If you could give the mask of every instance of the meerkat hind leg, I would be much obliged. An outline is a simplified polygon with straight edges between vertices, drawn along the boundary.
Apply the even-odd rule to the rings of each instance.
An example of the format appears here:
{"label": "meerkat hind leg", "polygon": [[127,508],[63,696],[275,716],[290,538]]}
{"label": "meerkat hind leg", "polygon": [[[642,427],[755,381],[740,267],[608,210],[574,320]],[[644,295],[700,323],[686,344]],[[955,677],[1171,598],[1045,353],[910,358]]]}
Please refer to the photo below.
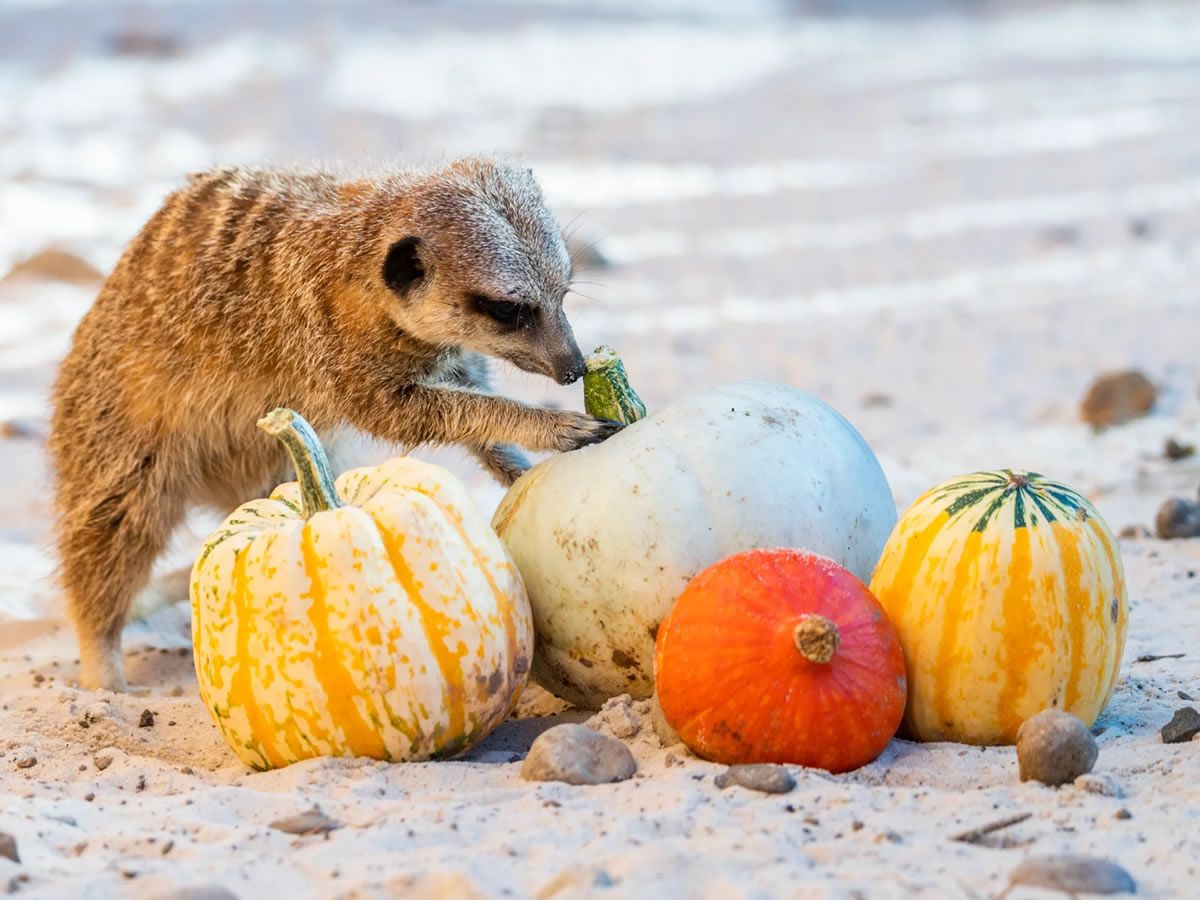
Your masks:
{"label": "meerkat hind leg", "polygon": [[180,516],[182,502],[161,478],[162,467],[149,454],[145,465],[105,491],[93,493],[93,500],[81,505],[65,521],[59,543],[64,583],[80,644],[80,686],[86,689],[127,690],[121,648],[121,633],[135,593],[144,586],[155,559],[160,554]]}

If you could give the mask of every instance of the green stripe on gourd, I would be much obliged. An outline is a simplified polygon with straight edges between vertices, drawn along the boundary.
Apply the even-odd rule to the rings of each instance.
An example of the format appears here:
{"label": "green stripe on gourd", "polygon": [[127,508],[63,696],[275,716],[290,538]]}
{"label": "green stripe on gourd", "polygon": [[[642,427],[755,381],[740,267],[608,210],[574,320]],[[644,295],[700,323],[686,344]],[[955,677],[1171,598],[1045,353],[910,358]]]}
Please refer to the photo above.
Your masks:
{"label": "green stripe on gourd", "polygon": [[1000,511],[1011,505],[1014,527],[1025,527],[1045,523],[1067,518],[1086,518],[1097,514],[1088,501],[1068,487],[1036,473],[1006,469],[993,472],[983,472],[963,478],[943,487],[938,493],[938,498],[947,502],[946,511],[952,519],[973,509],[979,516],[972,530],[982,532]]}
{"label": "green stripe on gourd", "polygon": [[586,360],[586,369],[584,377],[584,400],[586,413],[595,417],[630,424],[645,417],[647,413],[646,406],[630,385],[625,368],[616,351],[606,345],[597,348]]}

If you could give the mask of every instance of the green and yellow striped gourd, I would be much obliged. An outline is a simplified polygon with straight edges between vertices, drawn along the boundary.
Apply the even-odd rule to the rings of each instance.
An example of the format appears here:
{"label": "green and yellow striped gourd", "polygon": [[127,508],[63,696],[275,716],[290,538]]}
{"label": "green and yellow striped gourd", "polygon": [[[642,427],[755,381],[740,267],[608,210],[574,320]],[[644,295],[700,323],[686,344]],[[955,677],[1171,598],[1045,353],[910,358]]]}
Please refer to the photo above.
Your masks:
{"label": "green and yellow striped gourd", "polygon": [[1091,726],[1110,696],[1117,681],[1126,636],[1128,603],[1121,558],[1115,539],[1093,505],[1069,487],[1038,474],[1005,469],[960,476],[930,489],[902,516],[884,550],[870,586],[898,630],[905,653],[909,683],[906,729],[914,738],[984,744],[1012,744],[1023,720],[1047,708],[1065,709]]}

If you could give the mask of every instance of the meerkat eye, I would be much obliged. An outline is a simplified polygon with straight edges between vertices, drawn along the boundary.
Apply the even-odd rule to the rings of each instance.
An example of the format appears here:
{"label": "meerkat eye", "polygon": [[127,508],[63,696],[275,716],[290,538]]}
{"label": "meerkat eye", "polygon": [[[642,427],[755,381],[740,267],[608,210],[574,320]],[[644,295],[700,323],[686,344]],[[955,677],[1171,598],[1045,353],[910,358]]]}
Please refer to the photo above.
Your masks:
{"label": "meerkat eye", "polygon": [[516,330],[530,323],[536,314],[536,309],[526,304],[511,301],[494,299],[481,294],[473,294],[470,298],[471,303],[477,311],[489,317],[502,326],[507,330]]}

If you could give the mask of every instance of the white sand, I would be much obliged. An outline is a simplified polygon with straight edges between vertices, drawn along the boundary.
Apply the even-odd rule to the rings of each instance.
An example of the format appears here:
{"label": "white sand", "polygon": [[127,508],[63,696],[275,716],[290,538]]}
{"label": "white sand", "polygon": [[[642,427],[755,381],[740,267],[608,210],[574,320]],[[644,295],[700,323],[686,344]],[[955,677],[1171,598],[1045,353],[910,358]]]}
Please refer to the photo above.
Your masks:
{"label": "white sand", "polygon": [[[551,199],[619,262],[568,302],[582,344],[615,343],[650,406],[712,384],[750,378],[802,385],[841,408],[876,448],[901,505],[955,472],[1008,465],[1045,471],[1089,495],[1114,528],[1148,523],[1165,497],[1197,492],[1200,460],[1162,460],[1167,436],[1200,443],[1200,314],[1195,105],[1200,99],[1200,16],[1183,3],[1048,6],[976,19],[770,21],[773,3],[749,4],[735,24],[710,22],[722,5],[606,3],[605,27],[591,32],[565,3],[540,27],[492,10],[478,26],[515,29],[516,43],[545,69],[573,65],[562,44],[581,36],[579,67],[558,84],[540,69],[486,76],[506,59],[474,31],[459,42],[438,15],[413,12],[405,24],[435,35],[419,60],[465,66],[465,91],[455,94],[453,72],[435,69],[423,98],[386,91],[393,41],[384,28],[326,28],[290,18],[245,21],[236,4],[214,6],[211,32],[166,2],[149,18],[92,19],[88,3],[72,5],[71,26],[92,39],[131,23],[185,36],[183,55],[167,61],[40,57],[38,40],[23,41],[3,67],[0,114],[0,277],[17,258],[57,242],[104,269],[171,181],[208,160],[362,158],[498,147],[544,161]],[[74,689],[75,645],[49,574],[47,479],[39,441],[54,364],[95,291],[52,281],[0,281],[0,419],[34,433],[0,441],[0,829],[17,837],[22,864],[0,859],[0,887],[44,897],[156,897],[188,885],[221,885],[241,897],[413,896],[992,897],[1026,855],[1066,851],[1100,855],[1127,867],[1146,896],[1195,896],[1200,856],[1200,742],[1164,747],[1157,734],[1187,693],[1200,699],[1200,541],[1123,540],[1133,611],[1121,684],[1099,723],[1097,779],[1124,796],[1019,783],[1013,750],[894,742],[877,762],[846,777],[796,769],[797,789],[779,798],[712,786],[717,767],[660,744],[647,725],[628,740],[641,771],[628,783],[588,788],[522,782],[519,762],[537,731],[580,712],[510,721],[462,761],[406,765],[328,759],[252,774],[225,748],[196,694],[186,607],[169,607],[126,629],[127,672],[143,696],[90,695]],[[1097,372],[1138,365],[1163,389],[1153,416],[1097,436],[1076,420],[1077,399]],[[630,58],[680,59],[699,49],[752,69],[688,66],[642,84]],[[292,837],[268,824],[316,805],[345,826],[328,836]],[[58,3],[0,9],[0,33],[20,19],[38,36],[66,26]],[[506,373],[500,386],[525,399],[577,405],[578,392]],[[458,452],[437,455],[467,479],[487,510],[500,493]],[[955,833],[1023,812],[1031,817],[977,846],[949,840]],[[531,690],[524,715],[556,708]],[[1140,654],[1185,653],[1185,657],[1140,663]],[[196,538],[182,535],[176,558],[187,559]],[[666,23],[638,32],[638,15]],[[369,8],[395,31],[385,4]],[[498,88],[521,97],[497,105]]]}

